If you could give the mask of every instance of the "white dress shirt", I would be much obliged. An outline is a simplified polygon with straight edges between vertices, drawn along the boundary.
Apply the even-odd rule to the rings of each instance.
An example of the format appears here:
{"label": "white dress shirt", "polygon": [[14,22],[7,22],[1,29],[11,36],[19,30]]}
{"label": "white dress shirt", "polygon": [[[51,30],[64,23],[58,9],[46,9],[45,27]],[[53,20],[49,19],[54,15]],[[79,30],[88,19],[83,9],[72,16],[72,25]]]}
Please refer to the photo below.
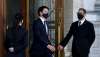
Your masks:
{"label": "white dress shirt", "polygon": [[81,20],[78,21],[82,23],[79,24],[78,22],[78,26],[83,24],[84,23],[86,19],[84,18]]}
{"label": "white dress shirt", "polygon": [[45,24],[43,23],[47,20],[45,18],[41,17],[40,18],[42,22],[45,26],[47,34],[48,34],[48,29],[47,24]]}

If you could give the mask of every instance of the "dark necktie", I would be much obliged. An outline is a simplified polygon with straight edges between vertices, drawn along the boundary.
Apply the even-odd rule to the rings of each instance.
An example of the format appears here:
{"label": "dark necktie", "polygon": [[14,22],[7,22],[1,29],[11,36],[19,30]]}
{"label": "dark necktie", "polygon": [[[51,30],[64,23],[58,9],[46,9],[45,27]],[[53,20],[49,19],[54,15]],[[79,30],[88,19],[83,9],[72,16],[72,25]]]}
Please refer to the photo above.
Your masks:
{"label": "dark necktie", "polygon": [[48,41],[49,39],[48,44],[51,44],[51,40],[50,42],[51,38],[48,32],[47,21],[44,21],[44,27],[45,25],[46,32],[48,36]]}
{"label": "dark necktie", "polygon": [[44,25],[46,30],[47,35],[48,33],[47,21],[44,21]]}
{"label": "dark necktie", "polygon": [[81,21],[79,21],[78,26],[82,25],[81,24]]}

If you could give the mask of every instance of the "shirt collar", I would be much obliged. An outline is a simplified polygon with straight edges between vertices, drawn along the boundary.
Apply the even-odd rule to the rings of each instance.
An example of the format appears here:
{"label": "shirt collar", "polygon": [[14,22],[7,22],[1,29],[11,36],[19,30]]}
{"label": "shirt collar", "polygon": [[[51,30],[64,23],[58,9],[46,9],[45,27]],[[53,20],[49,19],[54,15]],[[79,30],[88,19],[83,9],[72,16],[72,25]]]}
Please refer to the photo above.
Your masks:
{"label": "shirt collar", "polygon": [[45,24],[43,23],[47,20],[45,18],[41,17],[39,17],[41,20],[43,24]]}
{"label": "shirt collar", "polygon": [[81,22],[82,25],[85,21],[86,20],[85,17],[81,20],[78,21]]}

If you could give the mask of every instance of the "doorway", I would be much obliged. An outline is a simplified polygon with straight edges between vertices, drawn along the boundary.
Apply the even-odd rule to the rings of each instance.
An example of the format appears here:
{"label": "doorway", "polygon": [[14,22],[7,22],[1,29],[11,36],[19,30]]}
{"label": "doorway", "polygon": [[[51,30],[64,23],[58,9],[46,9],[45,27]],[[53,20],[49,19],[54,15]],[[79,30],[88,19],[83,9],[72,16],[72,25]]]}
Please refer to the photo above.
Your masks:
{"label": "doorway", "polygon": [[[0,0],[0,1],[4,1],[5,5],[6,6],[3,6],[5,10],[6,11],[2,10],[3,14],[2,12],[1,15],[2,16],[6,18],[4,19],[1,17],[0,18],[1,18],[0,21],[1,24],[0,25],[1,32],[0,33],[0,43],[1,41],[0,45],[2,46],[2,48],[0,47],[0,50],[3,50],[1,51],[0,52],[0,57],[4,57],[4,55],[1,55],[4,50],[3,48],[4,48],[3,46],[4,36],[1,35],[6,34],[6,31],[3,29],[6,29],[6,27],[12,27],[13,23],[15,20],[14,15],[19,12],[21,12],[23,14],[24,18],[24,26],[28,32],[28,48],[26,49],[26,53],[28,56],[28,51],[31,45],[32,33],[32,27],[31,29],[32,25],[32,21],[37,17],[36,11],[38,8],[39,7],[43,5],[48,6],[50,9],[49,15],[50,13],[50,15],[48,19],[49,27],[49,32],[51,39],[52,44],[55,45],[56,49],[56,51],[54,57],[64,57],[64,51],[59,51],[57,50],[57,46],[61,40],[62,40],[64,31],[63,32],[64,28],[64,11],[63,13],[64,9],[64,7],[63,3],[64,5],[64,0]],[[2,5],[2,2],[1,3]],[[3,22],[5,23],[2,23]]]}

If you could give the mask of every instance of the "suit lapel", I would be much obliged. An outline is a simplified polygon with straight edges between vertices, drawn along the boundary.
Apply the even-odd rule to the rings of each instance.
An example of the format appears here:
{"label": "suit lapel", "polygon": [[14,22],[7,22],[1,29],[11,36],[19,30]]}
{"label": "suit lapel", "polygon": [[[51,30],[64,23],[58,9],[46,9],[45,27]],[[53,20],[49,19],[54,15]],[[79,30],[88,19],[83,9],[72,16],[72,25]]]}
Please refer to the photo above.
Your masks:
{"label": "suit lapel", "polygon": [[[83,24],[77,27],[81,27],[84,26],[87,22],[87,20],[85,20]],[[77,24],[78,26],[78,21]]]}
{"label": "suit lapel", "polygon": [[43,30],[43,32],[44,30],[46,34],[46,29],[40,18],[39,17],[39,21]]}
{"label": "suit lapel", "polygon": [[87,21],[86,19],[83,24],[84,26],[87,22]]}

